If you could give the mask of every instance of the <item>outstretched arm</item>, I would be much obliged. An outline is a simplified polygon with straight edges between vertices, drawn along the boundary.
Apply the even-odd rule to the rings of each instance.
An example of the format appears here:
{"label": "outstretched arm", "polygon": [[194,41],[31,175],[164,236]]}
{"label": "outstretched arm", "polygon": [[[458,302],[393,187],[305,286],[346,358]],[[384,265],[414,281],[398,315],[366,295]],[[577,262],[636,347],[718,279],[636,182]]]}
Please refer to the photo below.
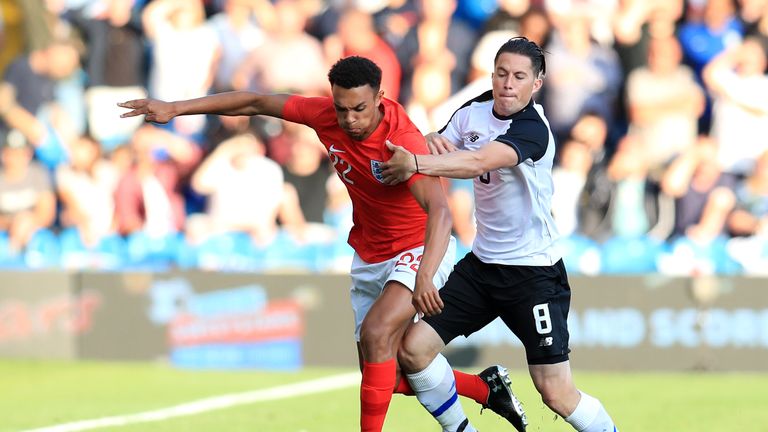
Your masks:
{"label": "outstretched arm", "polygon": [[122,118],[145,115],[145,121],[160,123],[166,123],[177,116],[199,114],[215,114],[231,116],[250,115],[264,115],[281,118],[284,106],[290,95],[283,94],[277,95],[265,95],[243,91],[236,91],[216,94],[194,99],[170,102],[153,99],[140,99],[119,103],[118,106],[132,110],[121,115]]}
{"label": "outstretched arm", "polygon": [[426,177],[413,183],[410,188],[413,195],[428,215],[424,251],[417,273],[412,303],[417,311],[427,316],[438,315],[442,311],[443,303],[434,284],[433,279],[447,250],[452,226],[452,220],[446,198],[438,178]]}
{"label": "outstretched arm", "polygon": [[493,141],[476,151],[455,151],[443,154],[423,155],[414,155],[404,148],[387,142],[387,147],[394,153],[391,159],[381,165],[385,184],[397,184],[410,178],[417,170],[417,163],[419,173],[431,176],[438,176],[452,178],[472,178],[502,167],[511,167],[518,164],[518,156],[516,151],[509,145],[497,141]]}

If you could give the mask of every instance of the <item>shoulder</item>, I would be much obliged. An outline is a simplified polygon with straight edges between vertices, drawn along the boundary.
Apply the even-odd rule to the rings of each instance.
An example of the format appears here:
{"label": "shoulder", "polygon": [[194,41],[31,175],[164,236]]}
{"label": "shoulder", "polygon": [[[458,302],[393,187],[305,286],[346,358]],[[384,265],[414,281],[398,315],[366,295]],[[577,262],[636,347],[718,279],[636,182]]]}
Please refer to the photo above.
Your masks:
{"label": "shoulder", "polygon": [[509,130],[518,134],[522,134],[527,135],[533,138],[539,138],[546,141],[549,134],[549,129],[543,114],[543,108],[539,105],[532,102],[522,110],[512,116],[512,120],[509,126]]}
{"label": "shoulder", "polygon": [[[455,122],[465,118],[470,115],[473,111],[478,110],[486,111],[489,110],[493,103],[493,99],[492,90],[487,90],[478,95],[467,100],[458,108],[454,112],[451,116],[448,122],[449,123]],[[442,133],[448,125],[447,123],[437,132]]]}
{"label": "shoulder", "polygon": [[305,108],[303,107],[312,108],[333,108],[333,103],[331,97],[308,97],[295,94],[291,94],[286,101],[286,106],[291,105],[291,106]]}
{"label": "shoulder", "polygon": [[531,102],[527,107],[513,115],[506,131],[497,137],[495,140],[512,146],[517,150],[521,161],[529,157],[536,161],[543,157],[546,153],[552,141],[548,124],[543,116],[543,112],[540,106]]}
{"label": "shoulder", "polygon": [[286,100],[283,109],[282,116],[285,120],[308,124],[313,124],[321,123],[331,115],[335,121],[335,116],[332,99],[329,97],[307,97],[299,95],[290,95]]}
{"label": "shoulder", "polygon": [[397,102],[386,98],[382,98],[382,104],[384,112],[384,121],[386,121],[388,125],[390,134],[416,133],[420,135],[422,134],[409,117],[404,107]]}

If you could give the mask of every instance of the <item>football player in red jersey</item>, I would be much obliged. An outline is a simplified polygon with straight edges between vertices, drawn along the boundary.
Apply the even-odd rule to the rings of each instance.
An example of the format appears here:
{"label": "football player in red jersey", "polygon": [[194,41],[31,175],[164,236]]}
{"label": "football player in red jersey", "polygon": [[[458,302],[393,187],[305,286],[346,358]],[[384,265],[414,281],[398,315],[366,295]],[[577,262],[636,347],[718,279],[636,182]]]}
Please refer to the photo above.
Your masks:
{"label": "football player in red jersey", "polygon": [[[121,107],[131,109],[121,117],[145,115],[145,121],[165,123],[177,116],[197,114],[240,115],[266,115],[306,125],[315,130],[340,178],[347,188],[353,203],[353,224],[348,241],[355,251],[351,272],[352,286],[350,294],[356,323],[355,333],[362,372],[361,393],[361,431],[381,431],[393,391],[413,395],[406,380],[398,378],[396,355],[403,333],[416,314],[416,306],[422,310],[443,307],[437,288],[445,282],[454,262],[455,242],[450,235],[452,220],[439,179],[417,174],[398,186],[385,186],[379,165],[390,158],[387,141],[403,147],[416,154],[429,154],[425,139],[398,103],[384,97],[380,87],[382,70],[369,59],[353,56],[338,61],[328,73],[333,97],[306,97],[295,95],[267,95],[241,91],[222,93],[184,101],[168,102],[151,99],[142,99],[119,103]],[[477,376],[455,371],[458,393],[468,397],[506,417],[511,406],[506,390],[490,393],[499,386],[487,383],[483,374],[489,375],[501,368],[495,365]],[[452,405],[452,415],[465,417],[459,403]]]}

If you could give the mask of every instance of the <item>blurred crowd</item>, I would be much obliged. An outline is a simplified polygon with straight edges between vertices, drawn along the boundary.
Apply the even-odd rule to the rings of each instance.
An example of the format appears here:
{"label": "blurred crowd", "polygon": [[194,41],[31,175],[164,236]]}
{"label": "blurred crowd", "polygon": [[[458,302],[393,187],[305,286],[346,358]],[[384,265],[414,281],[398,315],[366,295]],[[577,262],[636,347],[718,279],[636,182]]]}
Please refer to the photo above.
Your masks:
{"label": "blurred crowd", "polygon": [[[352,222],[350,198],[330,167],[321,144],[309,128],[265,117],[184,116],[167,125],[145,124],[141,118],[121,119],[117,102],[149,96],[171,101],[231,90],[328,95],[327,70],[337,59],[354,54],[372,58],[382,69],[384,95],[401,103],[424,134],[441,128],[461,103],[490,89],[495,51],[509,37],[524,35],[547,49],[547,77],[537,100],[544,106],[558,145],[553,213],[563,238],[562,247],[570,271],[587,274],[659,272],[678,275],[768,272],[768,0],[12,0],[0,0],[0,126],[2,130],[0,180],[0,268],[52,267],[118,269],[171,267],[260,271],[291,268],[314,271],[346,270],[352,251],[344,242]],[[468,251],[474,236],[472,181],[445,181],[461,251]]]}

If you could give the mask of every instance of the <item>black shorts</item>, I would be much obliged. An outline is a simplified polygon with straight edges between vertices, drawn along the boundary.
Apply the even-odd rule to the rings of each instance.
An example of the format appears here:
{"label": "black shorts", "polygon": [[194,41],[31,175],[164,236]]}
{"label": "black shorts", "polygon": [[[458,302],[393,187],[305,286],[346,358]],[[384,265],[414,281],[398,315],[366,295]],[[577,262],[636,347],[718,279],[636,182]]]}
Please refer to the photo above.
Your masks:
{"label": "black shorts", "polygon": [[528,364],[553,364],[568,360],[569,338],[567,323],[571,293],[562,259],[552,266],[524,266],[484,264],[471,252],[458,262],[440,293],[445,306],[441,314],[431,317],[425,317],[424,321],[435,329],[446,345],[458,335],[468,336],[484,327],[499,316],[510,330],[521,340],[525,348]]}

